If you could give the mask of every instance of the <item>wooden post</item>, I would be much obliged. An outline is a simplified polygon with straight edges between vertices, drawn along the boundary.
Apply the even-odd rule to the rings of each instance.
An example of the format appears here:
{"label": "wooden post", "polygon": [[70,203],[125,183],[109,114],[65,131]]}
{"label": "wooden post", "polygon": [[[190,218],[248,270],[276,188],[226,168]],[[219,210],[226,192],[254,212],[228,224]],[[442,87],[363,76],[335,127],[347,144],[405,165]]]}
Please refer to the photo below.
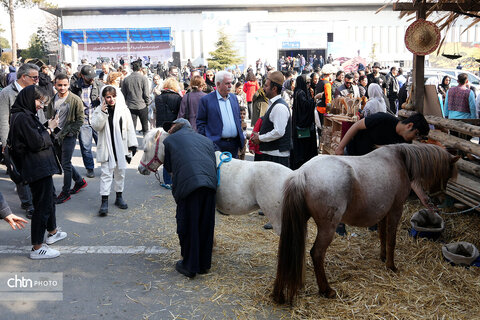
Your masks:
{"label": "wooden post", "polygon": [[[424,72],[425,56],[414,55],[413,66],[414,70],[413,75],[413,105],[415,106],[415,110],[423,114],[424,102]],[[416,15],[417,19],[426,19],[426,11],[425,6],[421,5],[418,7]]]}

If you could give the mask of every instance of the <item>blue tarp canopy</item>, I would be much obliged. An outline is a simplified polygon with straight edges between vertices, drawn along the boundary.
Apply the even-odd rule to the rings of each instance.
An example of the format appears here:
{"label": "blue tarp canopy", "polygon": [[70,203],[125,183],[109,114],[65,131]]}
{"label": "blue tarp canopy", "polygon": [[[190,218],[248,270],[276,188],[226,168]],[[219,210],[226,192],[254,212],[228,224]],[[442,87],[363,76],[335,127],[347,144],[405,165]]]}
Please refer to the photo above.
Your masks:
{"label": "blue tarp canopy", "polygon": [[132,29],[128,29],[84,29],[85,30],[77,29],[66,29],[61,31],[61,38],[62,44],[71,46],[73,42],[80,43],[84,43],[84,36],[86,36],[87,43],[110,43],[127,42],[127,30],[129,34],[130,42],[168,42],[172,40],[171,35],[171,28],[140,28]]}

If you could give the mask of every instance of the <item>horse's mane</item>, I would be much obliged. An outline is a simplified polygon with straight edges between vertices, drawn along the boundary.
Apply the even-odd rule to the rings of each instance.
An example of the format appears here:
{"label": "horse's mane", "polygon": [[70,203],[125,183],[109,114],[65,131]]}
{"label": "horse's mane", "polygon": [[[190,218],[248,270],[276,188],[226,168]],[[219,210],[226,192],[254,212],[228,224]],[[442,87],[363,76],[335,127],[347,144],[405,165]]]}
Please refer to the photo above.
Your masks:
{"label": "horse's mane", "polygon": [[146,133],[144,139],[144,150],[150,149],[152,146],[155,140],[154,138],[158,131],[163,130],[162,128],[153,128]]}
{"label": "horse's mane", "polygon": [[407,169],[410,180],[417,183],[427,190],[434,184],[439,181],[445,182],[450,178],[454,176],[456,172],[454,169],[453,157],[445,150],[439,146],[428,144],[408,144],[398,144],[390,145],[383,147],[399,153],[404,162]]}

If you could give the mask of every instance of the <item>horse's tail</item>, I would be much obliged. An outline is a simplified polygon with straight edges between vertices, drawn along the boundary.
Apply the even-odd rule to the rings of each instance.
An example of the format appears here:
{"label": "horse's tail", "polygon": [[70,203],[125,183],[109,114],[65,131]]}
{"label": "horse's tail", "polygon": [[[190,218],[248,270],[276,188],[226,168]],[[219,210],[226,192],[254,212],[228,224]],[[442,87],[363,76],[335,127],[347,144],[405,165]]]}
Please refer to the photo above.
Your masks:
{"label": "horse's tail", "polygon": [[282,304],[287,301],[291,304],[298,291],[303,285],[304,273],[305,247],[307,224],[309,213],[305,200],[305,191],[306,183],[304,173],[297,173],[287,179],[284,186],[284,196],[282,204],[282,224],[279,244],[277,272],[273,293],[273,299],[277,302]]}

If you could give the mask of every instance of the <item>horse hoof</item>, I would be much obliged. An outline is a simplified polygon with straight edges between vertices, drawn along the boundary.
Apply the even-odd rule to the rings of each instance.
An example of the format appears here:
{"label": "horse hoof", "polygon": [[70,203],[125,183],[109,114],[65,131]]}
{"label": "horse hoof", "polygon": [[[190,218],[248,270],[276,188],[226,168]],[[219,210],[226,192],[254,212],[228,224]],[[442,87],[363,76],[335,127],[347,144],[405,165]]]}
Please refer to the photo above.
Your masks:
{"label": "horse hoof", "polygon": [[324,292],[320,292],[320,295],[324,296],[325,298],[332,299],[336,297],[336,291],[330,288],[329,288]]}
{"label": "horse hoof", "polygon": [[396,273],[398,270],[394,265],[392,266],[387,266],[387,268]]}

